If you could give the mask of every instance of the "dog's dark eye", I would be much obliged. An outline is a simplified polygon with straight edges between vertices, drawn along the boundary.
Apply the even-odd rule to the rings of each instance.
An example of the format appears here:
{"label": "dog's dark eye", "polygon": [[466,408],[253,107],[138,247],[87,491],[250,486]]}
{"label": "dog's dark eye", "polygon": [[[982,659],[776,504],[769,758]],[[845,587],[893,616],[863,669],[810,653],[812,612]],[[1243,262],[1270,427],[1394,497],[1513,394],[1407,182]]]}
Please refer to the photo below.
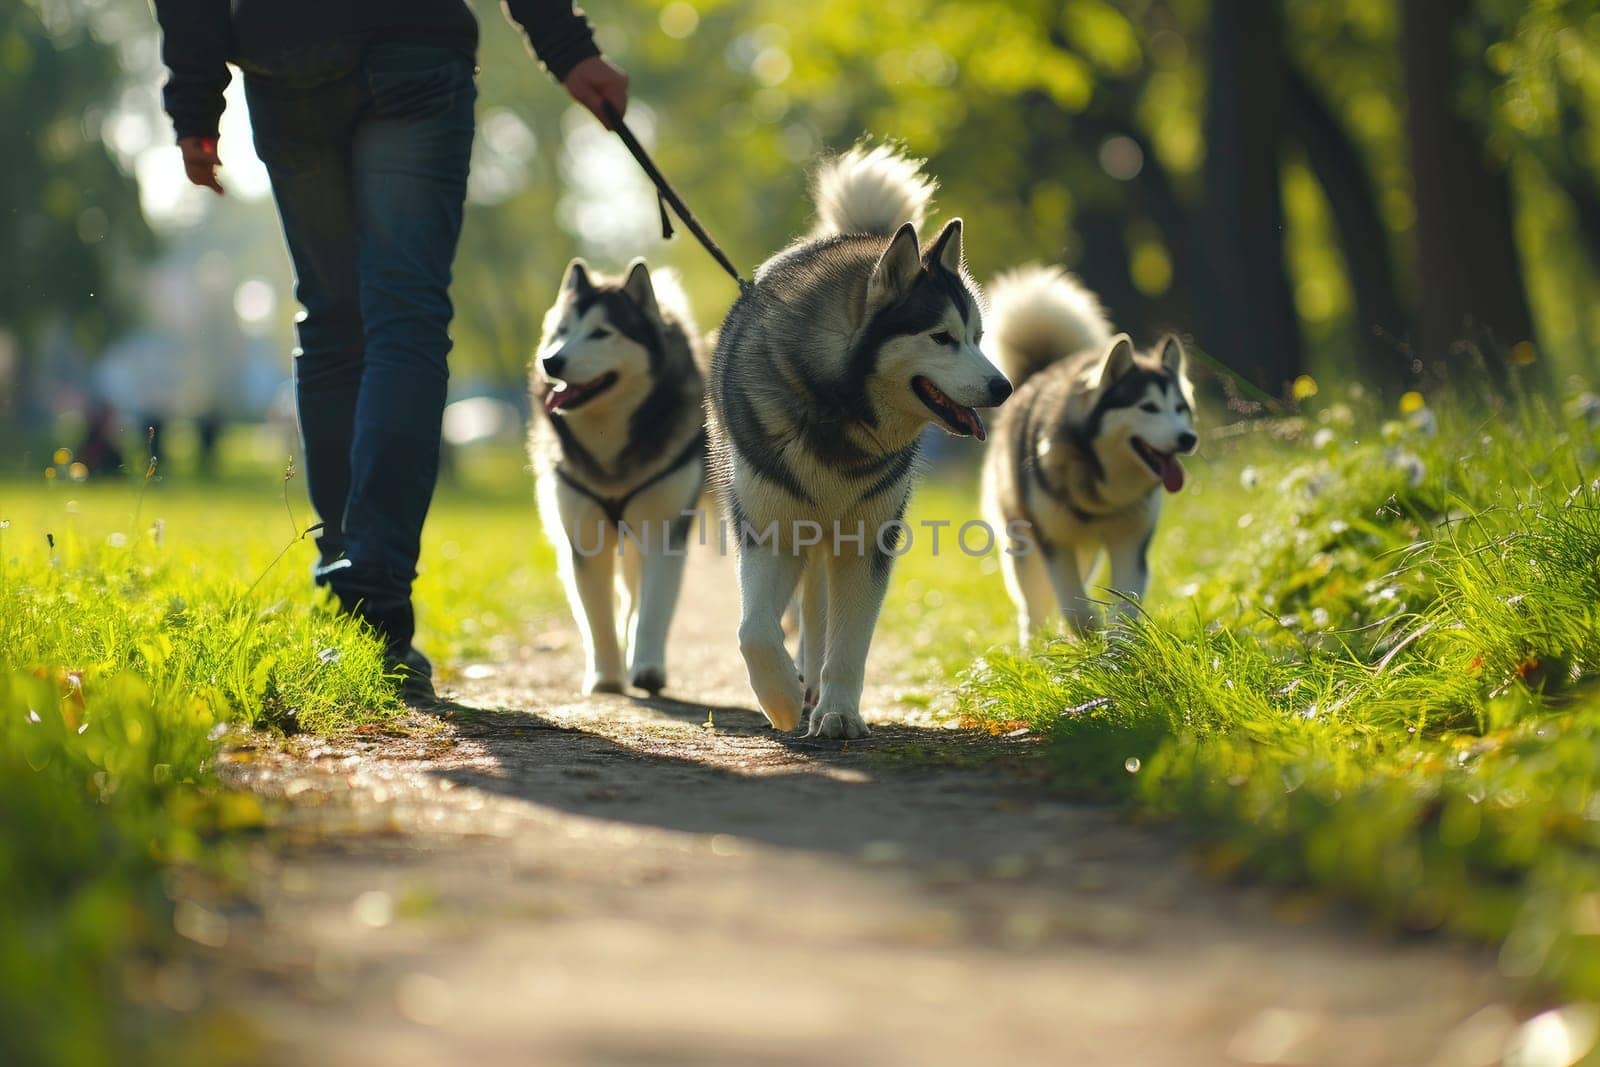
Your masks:
{"label": "dog's dark eye", "polygon": [[612,335],[612,331],[605,327],[597,327],[588,334],[589,339],[597,340],[606,338]]}
{"label": "dog's dark eye", "polygon": [[1187,414],[1189,410],[1187,403],[1179,401],[1175,409],[1176,413],[1181,414]]}
{"label": "dog's dark eye", "polygon": [[956,338],[948,331],[940,331],[930,335],[930,339],[934,342],[941,345],[952,346],[957,344]]}
{"label": "dog's dark eye", "polygon": [[1140,410],[1150,413],[1159,413],[1159,406],[1153,402],[1147,401],[1139,404]]}

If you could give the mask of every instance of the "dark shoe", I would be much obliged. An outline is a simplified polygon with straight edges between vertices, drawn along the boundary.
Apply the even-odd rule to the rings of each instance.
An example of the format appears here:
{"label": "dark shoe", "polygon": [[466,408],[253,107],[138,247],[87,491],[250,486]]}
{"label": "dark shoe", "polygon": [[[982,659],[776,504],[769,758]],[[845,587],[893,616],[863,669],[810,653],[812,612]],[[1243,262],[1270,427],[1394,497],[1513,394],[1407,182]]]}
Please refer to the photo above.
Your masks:
{"label": "dark shoe", "polygon": [[339,612],[359,619],[369,627],[388,649],[388,657],[397,662],[402,662],[415,651],[412,646],[415,629],[414,609],[408,601],[381,609],[364,600],[350,598],[341,593]]}
{"label": "dark shoe", "polygon": [[311,569],[313,585],[319,588],[332,590],[332,580],[340,571],[348,569],[351,565],[350,560],[344,556],[342,546],[335,549],[319,544],[319,556]]}
{"label": "dark shoe", "polygon": [[430,705],[438,701],[432,682],[433,669],[430,660],[413,646],[409,647],[398,657],[387,655],[385,661],[386,674],[398,678],[398,694],[403,702],[409,706]]}

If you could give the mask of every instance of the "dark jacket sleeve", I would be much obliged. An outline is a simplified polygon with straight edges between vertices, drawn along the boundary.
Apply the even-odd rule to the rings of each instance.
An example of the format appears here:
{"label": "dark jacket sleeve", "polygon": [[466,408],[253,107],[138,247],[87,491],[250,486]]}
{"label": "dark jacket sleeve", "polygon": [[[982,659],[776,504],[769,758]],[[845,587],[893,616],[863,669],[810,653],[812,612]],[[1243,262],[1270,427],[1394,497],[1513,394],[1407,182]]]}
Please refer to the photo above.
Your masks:
{"label": "dark jacket sleeve", "polygon": [[560,82],[582,60],[599,54],[590,26],[582,10],[573,6],[570,0],[501,0],[508,16],[522,27],[534,52],[553,76]]}
{"label": "dark jacket sleeve", "polygon": [[153,0],[156,16],[163,33],[162,58],[170,73],[163,91],[163,105],[173,122],[177,137],[217,136],[220,116],[224,108],[223,92],[231,78],[226,62],[230,49],[231,23],[229,0]]}

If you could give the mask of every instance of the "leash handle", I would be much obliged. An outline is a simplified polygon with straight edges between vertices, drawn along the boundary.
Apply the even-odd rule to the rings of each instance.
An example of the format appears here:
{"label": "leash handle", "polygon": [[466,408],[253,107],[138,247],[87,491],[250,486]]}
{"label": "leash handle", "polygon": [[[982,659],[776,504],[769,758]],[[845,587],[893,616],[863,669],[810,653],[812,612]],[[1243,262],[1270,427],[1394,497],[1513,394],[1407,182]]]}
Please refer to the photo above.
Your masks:
{"label": "leash handle", "polygon": [[735,266],[686,205],[624,121],[622,115],[610,101],[603,101],[601,106],[608,122],[654,185],[663,204],[662,211],[664,234],[671,237],[665,206],[669,204],[679,218],[717,263],[738,285],[742,293],[751,287],[751,283],[742,277]]}

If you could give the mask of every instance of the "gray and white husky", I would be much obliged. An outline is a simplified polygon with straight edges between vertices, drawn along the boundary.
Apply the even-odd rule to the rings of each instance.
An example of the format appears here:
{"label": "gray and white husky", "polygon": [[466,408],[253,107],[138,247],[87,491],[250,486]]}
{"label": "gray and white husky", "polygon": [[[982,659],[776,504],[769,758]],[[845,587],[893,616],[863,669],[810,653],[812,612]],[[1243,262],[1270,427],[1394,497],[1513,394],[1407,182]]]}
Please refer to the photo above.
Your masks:
{"label": "gray and white husky", "polygon": [[635,260],[621,280],[593,277],[581,259],[569,264],[557,299],[545,317],[544,334],[529,377],[537,411],[529,442],[543,524],[557,551],[559,570],[585,646],[585,692],[622,692],[625,643],[632,685],[655,694],[665,686],[665,641],[682,582],[687,541],[706,476],[704,389],[697,333],[675,281]]}
{"label": "gray and white husky", "polygon": [[985,459],[983,499],[986,518],[997,526],[1019,521],[1031,524],[1031,545],[1001,556],[1006,585],[1019,610],[1021,637],[1024,643],[1059,610],[1079,633],[1094,623],[1092,599],[1085,585],[1102,550],[1108,558],[1115,615],[1128,609],[1127,596],[1143,597],[1148,583],[1147,554],[1162,503],[1162,489],[1175,494],[1184,486],[1185,472],[1179,456],[1196,448],[1192,389],[1180,340],[1166,335],[1150,353],[1136,353],[1127,334],[1114,335],[1096,297],[1058,267],[1029,266],[1000,277],[992,285],[990,352],[1018,389],[998,421]]}
{"label": "gray and white husky", "polygon": [[[916,471],[919,435],[930,421],[955,435],[984,438],[976,408],[998,405],[1012,387],[980,351],[982,319],[979,291],[963,266],[961,221],[949,221],[924,251],[916,234],[935,187],[915,163],[884,147],[855,150],[824,165],[815,182],[818,230],[767,261],[726,316],[713,357],[711,395],[716,476],[729,517],[739,532],[740,646],[757,700],[774,728],[793,730],[808,706],[810,736],[857,738],[869,733],[859,710],[866,660]],[[799,670],[784,644],[781,616],[798,584],[801,590]]]}

